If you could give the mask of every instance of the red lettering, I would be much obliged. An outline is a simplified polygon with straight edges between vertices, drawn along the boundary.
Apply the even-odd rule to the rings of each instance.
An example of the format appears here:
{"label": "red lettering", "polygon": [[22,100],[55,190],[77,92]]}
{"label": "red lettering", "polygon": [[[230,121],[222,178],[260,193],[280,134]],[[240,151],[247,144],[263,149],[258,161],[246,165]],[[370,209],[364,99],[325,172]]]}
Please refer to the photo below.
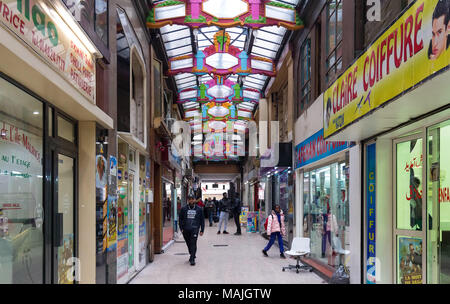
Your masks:
{"label": "red lettering", "polygon": [[394,38],[395,38],[395,34],[393,33],[392,33],[388,36],[387,49],[387,75],[391,74],[390,73],[390,57],[392,56],[393,52],[393,45],[391,43]]}
{"label": "red lettering", "polygon": [[422,3],[422,5],[417,9],[416,14],[415,26],[414,41],[414,54],[416,54],[423,49],[424,46],[423,41],[421,38],[420,43],[418,43],[418,33],[422,26],[422,17],[419,15],[423,15],[424,5],[424,3]]}
{"label": "red lettering", "polygon": [[9,22],[8,16],[10,11],[8,6],[5,4],[4,3],[3,10],[3,17]]}
{"label": "red lettering", "polygon": [[353,74],[353,98],[351,99],[356,99],[358,95],[357,90],[356,83],[357,85],[357,75],[358,67],[356,64]]}
{"label": "red lettering", "polygon": [[405,63],[408,59],[407,51],[409,47],[409,57],[412,57],[413,55],[413,46],[411,37],[412,33],[413,25],[413,18],[414,17],[410,16],[406,19],[405,26],[405,35],[404,42],[405,40],[404,49],[404,61]]}
{"label": "red lettering", "polygon": [[346,101],[344,105],[345,107],[353,98],[352,99],[353,94],[352,91],[353,75],[351,71],[350,71],[347,77],[347,96]]}
{"label": "red lettering", "polygon": [[[363,81],[364,91],[367,91],[369,87],[369,82],[368,82],[366,77],[368,77],[368,73],[366,73],[367,69],[368,64],[369,66],[369,60],[370,62],[369,56],[366,56],[364,65],[363,76]],[[369,68],[370,70],[370,65]],[[370,74],[370,71],[369,72]]]}
{"label": "red lettering", "polygon": [[376,63],[375,52],[373,51],[371,56],[370,63],[370,87],[373,87],[375,83],[376,77]]}
{"label": "red lettering", "polygon": [[377,56],[376,73],[376,81],[378,82],[380,78],[380,69],[378,65],[378,64],[380,61],[380,44],[378,44],[377,49]]}
{"label": "red lettering", "polygon": [[395,32],[394,43],[394,50],[395,48],[394,55],[394,59],[396,68],[399,68],[401,64],[403,55],[403,40],[404,26],[405,25],[401,24],[400,29],[401,32],[400,36],[400,40],[401,42],[399,56],[398,55],[398,30],[397,28]]}
{"label": "red lettering", "polygon": [[19,27],[19,23],[17,22],[21,19],[17,16],[19,15],[14,15],[13,20],[13,24],[16,29],[20,28]]}
{"label": "red lettering", "polygon": [[380,80],[384,79],[383,78],[383,64],[386,58],[386,52],[385,48],[387,45],[387,38],[381,42],[381,51],[380,49],[381,56],[379,64]]}

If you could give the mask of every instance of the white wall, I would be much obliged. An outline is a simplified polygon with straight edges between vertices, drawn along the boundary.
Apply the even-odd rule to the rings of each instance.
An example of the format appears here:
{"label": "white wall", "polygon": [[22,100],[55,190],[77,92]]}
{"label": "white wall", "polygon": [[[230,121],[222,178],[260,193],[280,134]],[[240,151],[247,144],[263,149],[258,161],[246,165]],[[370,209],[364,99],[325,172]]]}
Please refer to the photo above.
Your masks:
{"label": "white wall", "polygon": [[393,182],[392,155],[393,155],[391,139],[378,139],[376,143],[376,204],[377,208],[376,213],[376,256],[378,265],[377,270],[379,278],[376,283],[390,284],[393,283],[393,270],[395,266],[393,262],[393,229],[394,225],[393,220],[393,203],[392,199],[393,195]]}
{"label": "white wall", "polygon": [[296,146],[305,140],[319,131],[323,128],[323,94],[314,101],[314,102],[297,120],[295,124],[295,137],[294,146]]}
{"label": "white wall", "polygon": [[361,151],[360,144],[350,148],[349,155],[350,176],[349,191],[350,219],[350,229],[349,233],[350,247],[350,258],[349,263],[350,271],[350,284],[360,284],[361,282],[361,240],[362,227],[361,218]]}

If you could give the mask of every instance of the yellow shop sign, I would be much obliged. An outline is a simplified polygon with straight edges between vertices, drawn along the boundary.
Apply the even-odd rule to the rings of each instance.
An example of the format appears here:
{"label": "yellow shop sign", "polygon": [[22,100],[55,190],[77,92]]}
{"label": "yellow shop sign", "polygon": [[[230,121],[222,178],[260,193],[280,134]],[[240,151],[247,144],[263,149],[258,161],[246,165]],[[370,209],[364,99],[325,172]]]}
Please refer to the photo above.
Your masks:
{"label": "yellow shop sign", "polygon": [[42,0],[0,0],[0,24],[9,29],[24,42],[29,46],[93,103],[95,103],[95,61],[94,57],[81,42],[54,8],[48,1]]}
{"label": "yellow shop sign", "polygon": [[446,68],[450,64],[449,37],[450,31],[449,14],[450,0],[417,0],[399,17],[397,21],[380,36],[333,84],[324,94],[323,104],[324,108],[324,137],[327,138],[369,113],[425,80],[437,72]]}

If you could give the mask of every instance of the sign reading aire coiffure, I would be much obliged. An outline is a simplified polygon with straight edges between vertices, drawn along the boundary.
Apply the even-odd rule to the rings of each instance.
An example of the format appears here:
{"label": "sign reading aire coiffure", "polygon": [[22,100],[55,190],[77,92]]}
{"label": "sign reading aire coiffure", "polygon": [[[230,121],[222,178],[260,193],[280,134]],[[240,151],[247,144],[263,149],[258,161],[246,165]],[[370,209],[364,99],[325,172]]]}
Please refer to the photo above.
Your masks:
{"label": "sign reading aire coiffure", "polygon": [[40,0],[0,0],[0,23],[12,31],[23,41],[42,57],[78,90],[93,103],[95,103],[95,61],[94,57],[79,40],[62,18],[48,1]]}
{"label": "sign reading aire coiffure", "polygon": [[386,103],[394,99],[439,71],[446,69],[450,62],[449,40],[448,36],[450,29],[447,23],[450,0],[417,0],[347,69],[331,86],[324,94],[323,100],[324,114],[324,136],[327,138]]}

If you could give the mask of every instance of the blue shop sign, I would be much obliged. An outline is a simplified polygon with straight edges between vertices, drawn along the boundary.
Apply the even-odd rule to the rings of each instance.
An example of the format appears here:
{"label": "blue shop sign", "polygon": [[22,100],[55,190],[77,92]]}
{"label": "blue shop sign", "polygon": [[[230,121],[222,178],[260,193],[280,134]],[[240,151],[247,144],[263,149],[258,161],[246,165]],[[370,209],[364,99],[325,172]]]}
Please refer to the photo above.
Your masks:
{"label": "blue shop sign", "polygon": [[297,169],[320,160],[353,146],[355,143],[342,141],[343,142],[329,141],[324,141],[323,128],[321,130],[303,142],[296,146],[295,153],[296,160],[295,163],[296,169]]}

